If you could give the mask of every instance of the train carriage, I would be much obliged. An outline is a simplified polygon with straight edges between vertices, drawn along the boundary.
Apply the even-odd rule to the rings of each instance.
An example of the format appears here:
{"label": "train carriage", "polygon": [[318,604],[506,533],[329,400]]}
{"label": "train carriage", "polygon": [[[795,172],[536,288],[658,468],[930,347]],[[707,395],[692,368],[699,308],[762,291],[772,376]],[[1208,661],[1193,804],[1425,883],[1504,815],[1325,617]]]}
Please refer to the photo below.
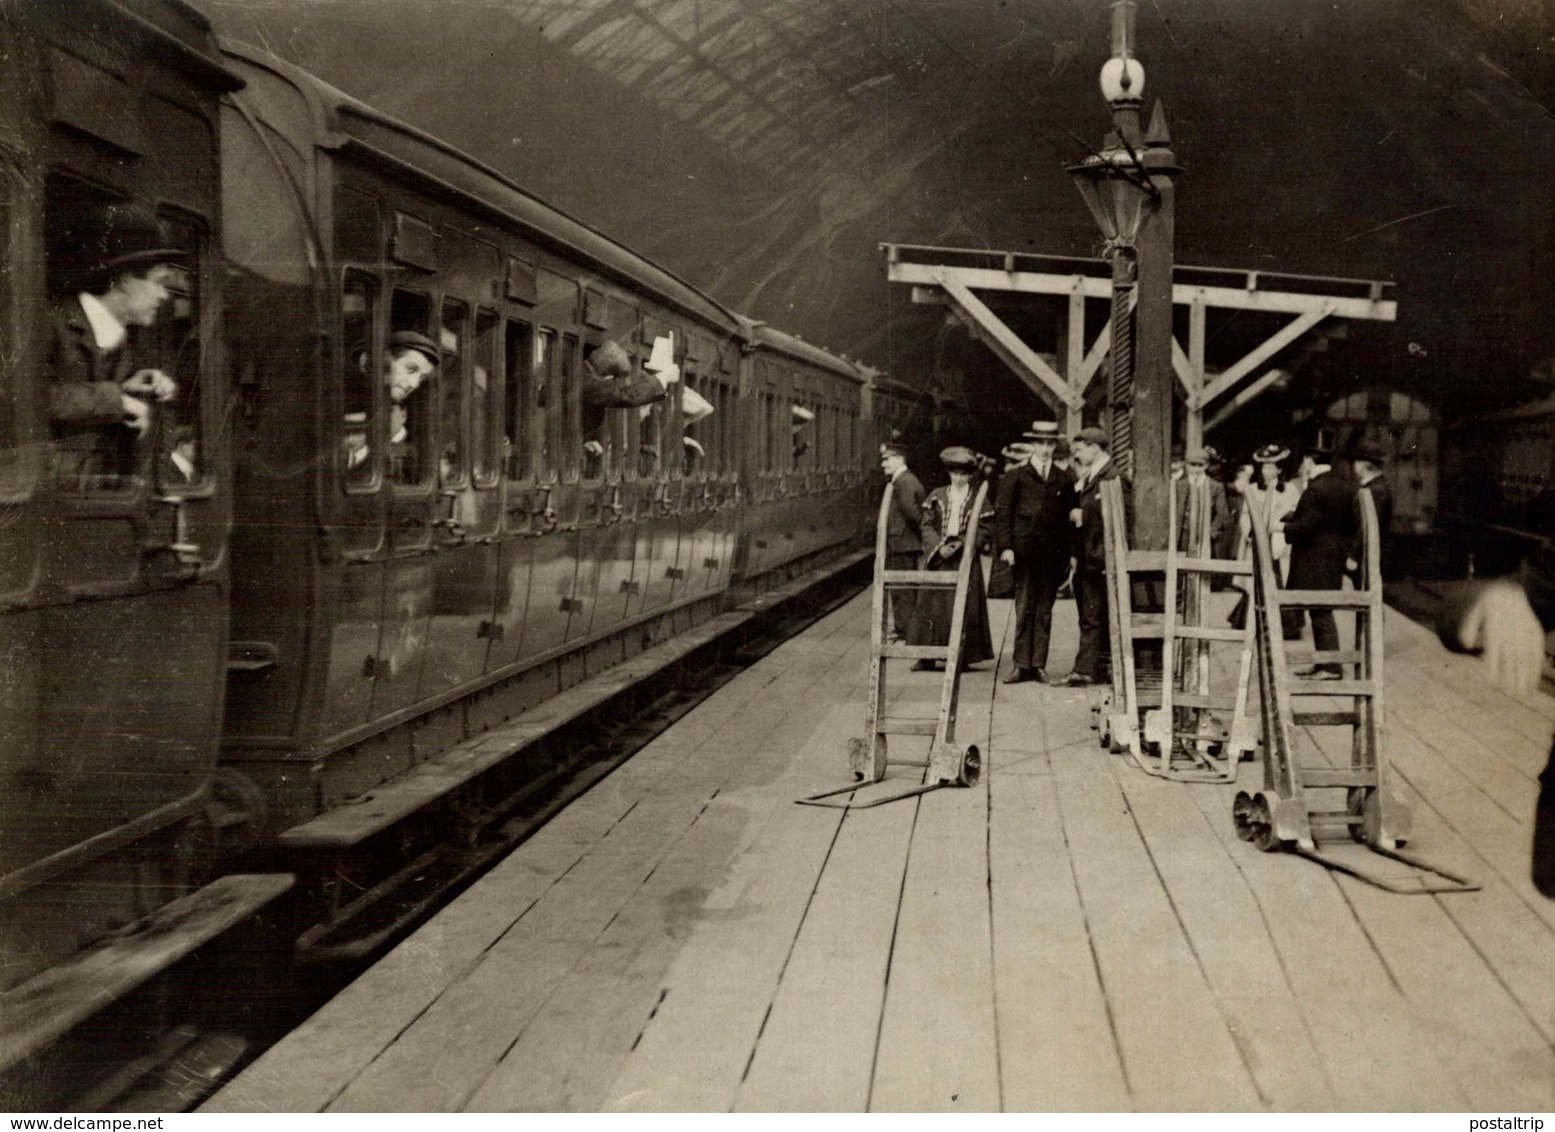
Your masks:
{"label": "train carriage", "polygon": [[[669,273],[527,194],[494,172],[270,56],[232,46],[229,63],[246,83],[227,109],[227,255],[233,267],[229,332],[237,367],[233,633],[223,769],[253,803],[245,817],[251,844],[319,845],[332,813],[488,727],[720,612],[728,594],[769,588],[856,544],[866,468],[860,426],[862,370],[810,345],[735,315]],[[602,407],[588,359],[617,350],[627,385],[653,370],[669,394],[649,404]],[[437,371],[402,397],[385,376],[407,334],[438,360]],[[352,882],[370,888],[381,879],[371,868]]]}
{"label": "train carriage", "polygon": [[[0,8],[0,304],[3,304],[4,384],[0,384],[0,1068],[15,1064],[284,889],[282,878],[230,878],[201,888],[216,869],[222,807],[210,788],[218,749],[226,638],[231,483],[221,288],[218,100],[240,84],[224,64],[208,22],[179,0],[76,0],[70,3],[10,3]],[[157,370],[170,388],[144,402],[124,395],[124,416],[102,409],[84,412],[79,398],[94,387],[122,400],[115,376],[111,382],[76,360],[87,349],[135,362],[131,383]],[[121,287],[161,287],[168,293],[153,322],[115,324],[122,346],[104,346],[85,295],[118,295]],[[98,941],[110,941],[86,990],[49,976],[54,967]],[[138,262],[137,273],[122,235],[139,225],[159,261]]]}

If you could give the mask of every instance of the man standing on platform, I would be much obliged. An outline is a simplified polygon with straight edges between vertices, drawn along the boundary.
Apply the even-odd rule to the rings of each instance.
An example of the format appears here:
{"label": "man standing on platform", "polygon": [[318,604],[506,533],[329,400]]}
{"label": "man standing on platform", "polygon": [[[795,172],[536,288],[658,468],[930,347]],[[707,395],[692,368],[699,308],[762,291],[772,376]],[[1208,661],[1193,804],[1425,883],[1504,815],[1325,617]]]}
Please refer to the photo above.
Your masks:
{"label": "man standing on platform", "polygon": [[1046,671],[1052,609],[1058,587],[1067,571],[1071,545],[1065,521],[1075,502],[1073,480],[1070,473],[1054,465],[1053,456],[1059,436],[1056,423],[1038,420],[1025,435],[1032,442],[1030,460],[1007,473],[1001,482],[995,507],[994,544],[1001,562],[1011,567],[1014,584],[1016,631],[1012,671],[1003,680],[1006,685],[1032,680],[1048,683]]}
{"label": "man standing on platform", "polygon": [[1178,520],[1178,546],[1180,550],[1196,555],[1200,548],[1188,546],[1190,501],[1192,489],[1204,484],[1210,508],[1207,557],[1216,557],[1216,548],[1222,547],[1224,530],[1228,526],[1229,508],[1224,484],[1208,475],[1209,454],[1204,448],[1193,448],[1185,454],[1185,476],[1175,481],[1174,489],[1177,494]]}
{"label": "man standing on platform", "polygon": [[1071,522],[1079,530],[1074,581],[1080,636],[1074,669],[1063,683],[1068,686],[1084,687],[1101,682],[1109,677],[1110,648],[1108,630],[1108,602],[1105,573],[1105,538],[1099,486],[1102,481],[1117,478],[1117,469],[1108,456],[1108,435],[1101,428],[1089,427],[1080,430],[1072,442],[1074,462],[1079,470],[1076,485],[1078,504],[1070,513]]}
{"label": "man standing on platform", "polygon": [[[896,444],[882,444],[881,449],[881,468],[891,483],[892,503],[888,516],[886,570],[912,570],[918,567],[921,550],[922,505],[925,497],[925,491],[919,479],[908,469],[904,449]],[[891,636],[896,641],[903,640],[912,618],[913,598],[912,592],[903,587],[896,587],[891,596],[893,626]]]}
{"label": "man standing on platform", "polygon": [[[1379,555],[1385,561],[1393,504],[1390,486],[1383,476],[1387,453],[1378,444],[1363,440],[1352,446],[1349,452],[1357,493],[1362,487],[1370,491],[1378,523]],[[1352,573],[1359,570],[1360,557],[1364,550],[1357,525],[1356,549],[1352,553],[1349,568]]]}
{"label": "man standing on platform", "polygon": [[[1302,467],[1307,486],[1294,512],[1285,519],[1285,536],[1293,551],[1288,587],[1293,590],[1341,590],[1347,562],[1353,550],[1357,532],[1356,482],[1347,472],[1331,470],[1329,451],[1316,446],[1303,460]],[[1320,652],[1338,650],[1339,640],[1333,609],[1310,609],[1314,649]],[[1293,672],[1301,678],[1335,681],[1344,677],[1341,664],[1326,662]],[[1291,612],[1283,629],[1286,639],[1299,639],[1302,614],[1299,609]]]}
{"label": "man standing on platform", "polygon": [[[1538,690],[1546,663],[1546,632],[1555,629],[1555,546],[1546,541],[1523,566],[1519,578],[1494,580],[1473,590],[1467,603],[1449,604],[1439,629],[1443,640],[1451,649],[1476,651],[1483,657],[1491,680],[1513,695],[1530,695]],[[1532,879],[1537,890],[1555,900],[1555,746],[1552,747],[1547,763],[1539,778],[1540,788],[1536,804],[1532,840]]]}

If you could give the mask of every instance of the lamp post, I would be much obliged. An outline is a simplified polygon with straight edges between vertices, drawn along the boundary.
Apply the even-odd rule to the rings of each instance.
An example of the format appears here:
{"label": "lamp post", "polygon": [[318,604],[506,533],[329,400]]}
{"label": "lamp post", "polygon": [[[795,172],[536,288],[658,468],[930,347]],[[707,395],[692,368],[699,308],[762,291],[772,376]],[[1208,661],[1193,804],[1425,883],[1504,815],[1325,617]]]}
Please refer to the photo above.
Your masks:
{"label": "lamp post", "polygon": [[1112,346],[1108,397],[1111,416],[1111,451],[1122,472],[1132,472],[1135,508],[1134,545],[1148,550],[1166,547],[1173,403],[1172,336],[1173,183],[1177,173],[1164,114],[1158,101],[1147,131],[1141,132],[1140,115],[1145,85],[1144,69],[1133,52],[1135,0],[1115,0],[1112,6],[1112,56],[1101,67],[1100,89],[1112,112],[1113,130],[1105,136],[1100,150],[1069,170],[1107,242],[1105,253],[1112,264]]}

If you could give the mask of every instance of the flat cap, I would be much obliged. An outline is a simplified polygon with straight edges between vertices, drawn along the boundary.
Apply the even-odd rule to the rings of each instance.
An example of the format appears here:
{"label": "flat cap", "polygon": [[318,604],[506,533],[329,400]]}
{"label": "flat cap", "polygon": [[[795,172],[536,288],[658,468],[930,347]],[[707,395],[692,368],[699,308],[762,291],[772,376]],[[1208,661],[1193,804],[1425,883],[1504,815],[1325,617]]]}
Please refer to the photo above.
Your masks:
{"label": "flat cap", "polygon": [[422,354],[436,366],[441,363],[441,352],[437,344],[429,337],[416,331],[400,330],[389,334],[388,345],[390,350],[398,348],[414,350]]}
{"label": "flat cap", "polygon": [[1074,438],[1074,443],[1089,443],[1107,449],[1110,443],[1108,435],[1102,428],[1091,426],[1080,429]]}

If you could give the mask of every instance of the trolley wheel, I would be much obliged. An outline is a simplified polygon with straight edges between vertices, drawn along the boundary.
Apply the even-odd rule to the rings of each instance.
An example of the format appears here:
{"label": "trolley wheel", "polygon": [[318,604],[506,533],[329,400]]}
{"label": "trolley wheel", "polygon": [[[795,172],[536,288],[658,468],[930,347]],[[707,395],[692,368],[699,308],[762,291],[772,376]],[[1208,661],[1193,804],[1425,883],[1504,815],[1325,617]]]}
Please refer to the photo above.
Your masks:
{"label": "trolley wheel", "polygon": [[1268,852],[1279,848],[1282,842],[1275,832],[1271,812],[1266,799],[1262,794],[1251,796],[1244,791],[1239,791],[1233,803],[1233,818],[1239,838],[1249,842],[1262,851]]}
{"label": "trolley wheel", "polygon": [[1395,835],[1390,844],[1385,842],[1383,829],[1382,798],[1381,791],[1374,787],[1350,787],[1347,793],[1347,810],[1350,815],[1360,817],[1362,821],[1350,825],[1349,834],[1354,841],[1365,844],[1390,848],[1401,848],[1408,842],[1405,837]]}
{"label": "trolley wheel", "polygon": [[957,782],[957,786],[968,787],[974,785],[979,781],[982,768],[980,752],[975,745],[968,745],[961,757]]}

